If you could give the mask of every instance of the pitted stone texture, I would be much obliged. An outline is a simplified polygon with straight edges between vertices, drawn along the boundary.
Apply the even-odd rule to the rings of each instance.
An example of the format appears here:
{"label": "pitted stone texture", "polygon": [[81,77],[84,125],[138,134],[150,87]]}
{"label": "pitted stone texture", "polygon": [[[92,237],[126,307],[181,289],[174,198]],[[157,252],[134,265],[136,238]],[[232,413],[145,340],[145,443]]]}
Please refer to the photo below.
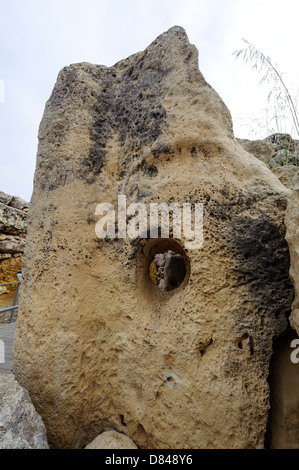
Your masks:
{"label": "pitted stone texture", "polygon": [[273,168],[272,171],[286,187],[292,190],[294,187],[299,176],[299,166],[289,165],[283,165],[285,166],[280,166],[276,168]]}
{"label": "pitted stone texture", "polygon": [[286,237],[289,247],[291,263],[290,272],[290,277],[293,283],[295,290],[295,298],[292,307],[292,312],[290,318],[291,325],[296,331],[299,336],[299,248],[299,229],[298,231],[299,223],[299,177],[295,183],[291,198],[289,200],[285,217],[285,224],[287,229],[286,233]]}
{"label": "pitted stone texture", "polygon": [[292,189],[289,179],[291,172],[295,172],[294,168],[298,168],[299,158],[299,141],[294,139],[288,134],[275,133],[262,140],[236,139],[241,146],[248,152],[252,154],[257,158],[265,163],[279,178],[286,186]]}
{"label": "pitted stone texture", "polygon": [[0,202],[0,231],[4,233],[13,235],[23,233],[21,234],[26,234],[27,224],[27,212],[16,208],[12,207]]}
{"label": "pitted stone texture", "polygon": [[41,418],[35,410],[27,391],[21,387],[12,374],[0,374],[0,449],[48,449],[46,430]]}
{"label": "pitted stone texture", "polygon": [[[198,54],[181,27],[174,27],[157,38],[148,48],[109,68],[85,63],[72,65],[62,70],[46,107],[39,131],[39,144],[24,263],[20,310],[14,346],[14,370],[18,379],[29,390],[38,411],[46,424],[50,442],[55,447],[83,447],[108,427],[127,434],[140,448],[263,448],[270,403],[268,379],[273,339],[286,328],[293,292],[289,279],[289,257],[283,222],[289,192],[263,163],[244,151],[234,138],[230,113],[224,103],[198,70]],[[148,209],[151,202],[204,204],[203,244],[201,249],[184,250],[185,239],[97,239],[95,232],[95,207],[102,202],[112,203],[116,209],[118,194],[127,195],[127,203],[142,202]],[[170,250],[182,255],[187,273],[179,287],[168,292],[160,290],[150,278],[150,266],[155,255]]]}
{"label": "pitted stone texture", "polygon": [[274,155],[275,150],[273,146],[269,143],[264,140],[258,140],[240,139],[236,139],[241,146],[248,152],[252,154],[268,166],[271,159]]}
{"label": "pitted stone texture", "polygon": [[0,252],[9,253],[19,253],[24,251],[25,243],[25,239],[18,236],[13,236],[2,234],[0,232]]}

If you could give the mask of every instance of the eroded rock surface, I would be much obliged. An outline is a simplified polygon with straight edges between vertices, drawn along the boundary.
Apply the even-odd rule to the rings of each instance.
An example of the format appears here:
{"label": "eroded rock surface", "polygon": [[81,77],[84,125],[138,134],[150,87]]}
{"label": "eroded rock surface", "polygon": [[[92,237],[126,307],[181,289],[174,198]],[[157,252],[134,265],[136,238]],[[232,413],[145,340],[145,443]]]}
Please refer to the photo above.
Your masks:
{"label": "eroded rock surface", "polygon": [[294,187],[299,176],[299,166],[289,165],[283,165],[285,166],[280,166],[272,169],[272,171],[286,187],[292,190],[293,190]]}
{"label": "eroded rock surface", "polygon": [[289,134],[276,133],[270,135],[264,139],[258,140],[241,139],[237,138],[238,143],[248,152],[253,154],[257,158],[263,162],[272,169],[283,167],[290,165],[298,167],[299,165],[299,141],[292,138]]}
{"label": "eroded rock surface", "polygon": [[252,154],[257,158],[263,162],[268,166],[269,166],[271,160],[275,155],[275,150],[273,146],[268,142],[264,140],[257,140],[241,139],[237,138],[238,143],[248,152]]}
{"label": "eroded rock surface", "polygon": [[299,174],[299,141],[294,139],[288,134],[275,133],[262,140],[237,139],[238,143],[248,152],[252,154],[272,170],[272,171],[287,188],[292,190]]}
{"label": "eroded rock surface", "polygon": [[19,385],[13,374],[0,374],[0,449],[49,449],[48,445],[45,427],[40,416],[38,415],[26,390]]}
{"label": "eroded rock surface", "polygon": [[[289,191],[265,165],[245,151],[234,138],[230,113],[224,103],[198,70],[198,54],[181,27],[175,27],[160,36],[146,49],[110,67],[81,63],[62,69],[46,107],[39,131],[39,144],[24,263],[20,308],[14,348],[14,370],[18,379],[28,390],[47,427],[49,439],[54,447],[85,447],[98,434],[109,427],[126,434],[141,448],[263,448],[270,404],[268,378],[273,339],[285,330],[294,293],[289,278],[289,256],[283,221]],[[118,195],[126,195],[128,204],[140,202],[147,207],[151,203],[204,204],[203,244],[201,248],[185,250],[186,238],[118,238],[98,239],[95,233],[95,209],[99,203],[111,203],[117,209]],[[182,283],[170,291],[161,290],[152,282],[150,267],[155,256],[170,251],[183,257],[186,273]]]}
{"label": "eroded rock surface", "polygon": [[293,283],[295,290],[295,298],[292,307],[292,312],[290,318],[291,325],[296,331],[299,337],[299,248],[299,229],[298,231],[299,223],[299,180],[298,178],[289,200],[285,217],[286,233],[286,239],[289,246],[291,263],[290,272],[290,277]]}

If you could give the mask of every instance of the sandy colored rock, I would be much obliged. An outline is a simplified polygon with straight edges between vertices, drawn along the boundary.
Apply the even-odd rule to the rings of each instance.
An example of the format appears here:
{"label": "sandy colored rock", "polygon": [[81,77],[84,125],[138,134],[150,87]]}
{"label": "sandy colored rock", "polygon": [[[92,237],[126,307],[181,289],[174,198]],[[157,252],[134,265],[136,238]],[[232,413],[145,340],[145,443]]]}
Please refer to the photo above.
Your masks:
{"label": "sandy colored rock", "polygon": [[118,432],[111,430],[113,431],[107,431],[103,433],[98,436],[89,444],[84,449],[137,449],[137,447],[132,440],[127,436]]}
{"label": "sandy colored rock", "polygon": [[8,288],[4,286],[0,286],[0,295],[4,294],[8,294],[9,293],[9,289]]}
{"label": "sandy colored rock", "polygon": [[46,430],[41,418],[37,413],[26,390],[22,388],[13,375],[14,374],[0,374],[0,449],[48,449]]}
{"label": "sandy colored rock", "polygon": [[28,202],[27,202],[21,198],[17,196],[13,196],[12,199],[9,204],[12,207],[19,209],[19,210],[28,209],[29,205]]}
{"label": "sandy colored rock", "polygon": [[0,203],[2,203],[6,205],[8,205],[12,200],[13,196],[11,196],[2,191],[0,191]]}
{"label": "sandy colored rock", "polygon": [[20,237],[16,236],[12,236],[1,234],[0,235],[0,252],[7,253],[16,253],[23,252],[25,247],[25,238]]}
{"label": "sandy colored rock", "polygon": [[286,187],[292,190],[298,178],[299,174],[299,168],[298,166],[290,165],[286,165],[284,166],[280,166],[276,168],[273,168],[272,171]]}
{"label": "sandy colored rock", "polygon": [[21,234],[26,234],[27,226],[27,211],[22,211],[13,207],[11,207],[0,202],[0,231],[7,234],[17,235],[23,233]]}
{"label": "sandy colored rock", "polygon": [[274,133],[263,140],[270,145],[273,148],[275,153],[280,151],[284,149],[298,156],[299,148],[299,141],[292,138],[293,137],[289,134],[283,133]]}
{"label": "sandy colored rock", "polygon": [[[0,283],[17,281],[15,273],[22,269],[23,253],[25,245],[27,228],[27,213],[29,205],[27,202],[20,198],[15,196],[11,196],[1,191],[0,192]],[[17,261],[13,258],[19,258]]]}
{"label": "sandy colored rock", "polygon": [[16,272],[22,270],[23,262],[23,256],[13,257],[12,256],[8,258],[1,259],[0,264],[0,283],[11,282],[17,282],[18,280],[16,276]]}
{"label": "sandy colored rock", "polygon": [[286,237],[289,247],[291,263],[290,272],[290,277],[295,289],[295,298],[292,307],[292,312],[290,318],[291,325],[296,331],[299,336],[299,252],[298,248],[299,244],[299,233],[298,229],[299,225],[299,180],[298,178],[296,183],[295,183],[291,198],[289,200],[285,217],[285,224],[287,229],[286,233]]}
{"label": "sandy colored rock", "polygon": [[[39,143],[33,195],[30,203],[28,235],[25,251],[19,315],[14,346],[14,373],[28,390],[47,427],[49,442],[55,447],[82,448],[108,427],[125,433],[141,448],[263,448],[270,405],[268,377],[273,340],[285,330],[294,291],[289,280],[289,256],[283,221],[288,197],[291,193],[264,164],[244,150],[234,138],[230,113],[224,103],[198,70],[198,54],[182,28],[175,27],[160,36],[146,49],[110,67],[82,63],[63,68],[47,104],[39,131]],[[150,203],[192,203],[204,203],[203,244],[201,248],[185,250],[186,238],[136,238],[99,239],[94,231],[99,218],[95,213],[98,203],[110,203],[117,209],[118,195],[127,195],[127,205],[140,201],[148,209]],[[182,256],[187,272],[182,283],[171,291],[163,291],[151,279],[150,267],[155,255],[170,251]]]}
{"label": "sandy colored rock", "polygon": [[269,143],[265,142],[265,140],[259,140],[239,139],[240,138],[236,139],[241,146],[248,152],[252,154],[268,166],[270,161],[273,156],[274,152],[274,147]]}
{"label": "sandy colored rock", "polygon": [[12,254],[10,253],[0,253],[0,260],[8,259],[12,257]]}

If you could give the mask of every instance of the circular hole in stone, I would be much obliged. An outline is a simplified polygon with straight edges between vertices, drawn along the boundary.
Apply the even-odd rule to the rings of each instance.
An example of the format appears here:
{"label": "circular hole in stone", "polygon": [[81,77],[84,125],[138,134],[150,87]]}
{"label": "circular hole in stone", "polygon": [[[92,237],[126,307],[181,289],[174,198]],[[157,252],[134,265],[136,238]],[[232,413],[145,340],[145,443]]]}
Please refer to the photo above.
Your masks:
{"label": "circular hole in stone", "polygon": [[163,291],[171,291],[179,287],[183,282],[186,276],[187,271],[185,259],[187,259],[182,252],[181,246],[177,251],[173,243],[168,247],[164,240],[161,246],[157,245],[151,257],[151,260],[149,266],[149,276],[151,280],[157,287]]}
{"label": "circular hole in stone", "polygon": [[177,375],[174,371],[172,371],[165,374],[163,380],[164,384],[170,387],[173,387],[179,384],[179,379]]}

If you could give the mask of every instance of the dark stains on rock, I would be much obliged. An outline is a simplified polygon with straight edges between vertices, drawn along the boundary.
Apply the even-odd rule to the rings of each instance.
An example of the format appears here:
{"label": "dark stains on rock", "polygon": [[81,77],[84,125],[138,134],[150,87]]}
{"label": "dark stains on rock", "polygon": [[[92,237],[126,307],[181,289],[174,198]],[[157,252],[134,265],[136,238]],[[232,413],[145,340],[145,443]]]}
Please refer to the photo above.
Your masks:
{"label": "dark stains on rock", "polygon": [[246,216],[239,216],[233,220],[230,242],[234,252],[236,265],[235,269],[236,277],[244,283],[247,283],[249,291],[252,297],[264,310],[268,316],[275,317],[286,325],[286,319],[290,312],[294,294],[292,285],[289,278],[290,259],[288,247],[285,237],[285,228],[283,224],[279,227],[265,214],[261,214],[259,218],[255,218]]}
{"label": "dark stains on rock", "polygon": [[156,166],[155,165],[151,165],[149,166],[145,169],[145,173],[151,177],[154,177],[158,175],[158,170]]}
{"label": "dark stains on rock", "polygon": [[106,154],[104,149],[96,146],[91,148],[89,152],[89,156],[83,159],[83,164],[86,168],[86,172],[85,177],[86,182],[91,184],[96,181],[96,176],[101,172],[105,162],[106,158]]}
{"label": "dark stains on rock", "polygon": [[113,84],[116,75],[113,69],[102,70],[101,78],[102,86],[102,91],[99,96],[97,101],[93,108],[93,123],[90,129],[90,135],[92,142],[88,156],[83,161],[84,169],[83,176],[87,183],[91,184],[95,182],[98,174],[100,174],[105,163],[106,159],[106,146],[107,142],[112,136],[112,134],[117,125],[113,115],[115,103],[115,92]]}
{"label": "dark stains on rock", "polygon": [[[160,97],[165,77],[169,71],[163,68],[163,62],[159,57],[148,59],[147,53],[143,53],[132,66],[125,63],[120,63],[109,69],[105,69],[101,75],[102,90],[94,107],[93,123],[90,130],[90,135],[93,143],[88,156],[83,161],[84,168],[83,176],[88,183],[93,183],[98,175],[102,170],[107,157],[107,151],[106,146],[108,141],[117,135],[117,140],[121,147],[118,158],[119,174],[122,178],[128,173],[128,164],[131,168],[131,161],[135,158],[136,166],[143,161],[142,150],[148,143],[155,142],[162,132],[163,126],[166,126],[166,112],[161,103]],[[150,176],[157,174],[157,169],[152,165],[147,171]]]}
{"label": "dark stains on rock", "polygon": [[[281,333],[287,327],[287,319],[291,311],[291,307],[294,297],[294,289],[289,277],[290,260],[288,245],[285,239],[285,229],[282,210],[286,203],[278,194],[276,208],[272,210],[273,219],[260,209],[261,195],[257,196],[254,192],[246,197],[242,192],[231,194],[226,187],[219,190],[210,188],[200,189],[190,194],[189,203],[204,202],[204,227],[210,226],[209,232],[215,229],[223,241],[223,246],[226,246],[233,259],[233,265],[229,275],[232,288],[245,288],[248,293],[243,302],[252,302],[252,309],[259,313],[255,319],[251,318],[251,324],[249,325],[246,318],[239,314],[236,320],[236,328],[241,334],[244,330],[244,326],[254,329],[262,327],[262,315],[267,324],[269,319],[276,319],[268,324],[276,327],[272,332],[274,336]],[[265,194],[265,199],[269,195]]]}
{"label": "dark stains on rock", "polygon": [[161,90],[161,83],[167,73],[162,67],[158,60],[152,68],[147,67],[147,60],[145,55],[134,65],[123,71],[121,78],[121,82],[115,102],[115,106],[116,112],[115,117],[119,130],[119,140],[123,143],[128,138],[138,147],[155,141],[161,133],[161,126],[166,122],[166,112],[159,101],[159,97]]}
{"label": "dark stains on rock", "polygon": [[72,94],[75,84],[77,72],[74,68],[70,66],[71,67],[64,67],[61,71],[59,75],[59,82],[60,86],[55,86],[50,97],[49,102],[50,107],[64,107],[64,101]]}

